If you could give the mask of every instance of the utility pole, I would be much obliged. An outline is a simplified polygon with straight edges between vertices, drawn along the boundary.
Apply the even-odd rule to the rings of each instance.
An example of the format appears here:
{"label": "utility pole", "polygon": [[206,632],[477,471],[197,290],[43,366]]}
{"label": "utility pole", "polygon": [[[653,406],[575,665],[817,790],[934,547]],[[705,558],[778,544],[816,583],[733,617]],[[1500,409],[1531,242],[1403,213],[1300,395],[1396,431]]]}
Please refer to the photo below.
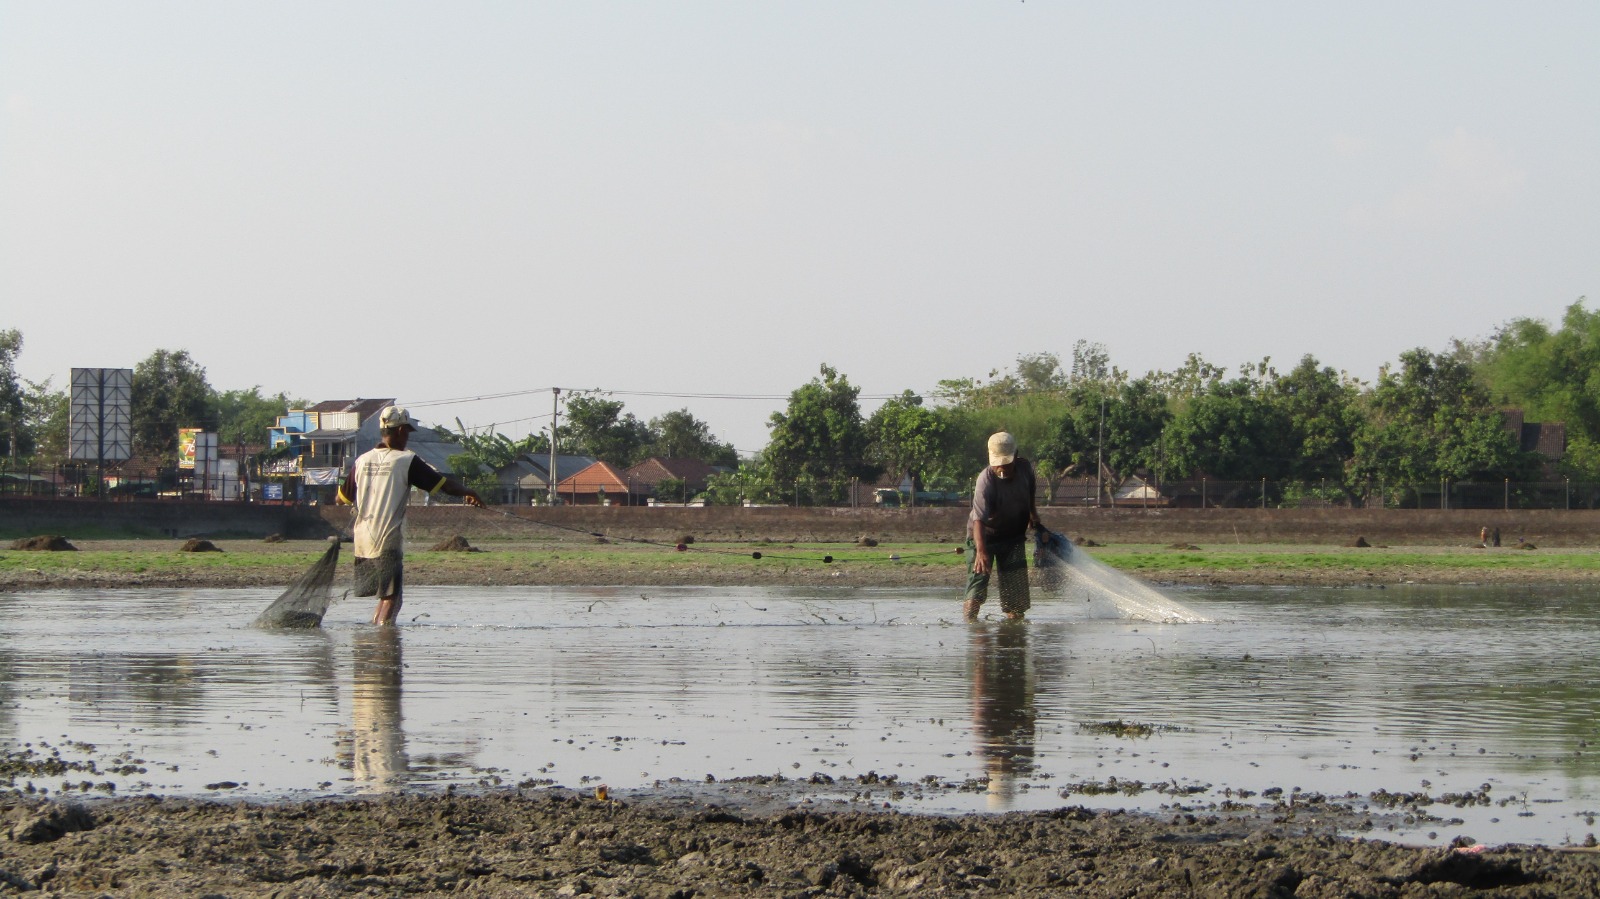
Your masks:
{"label": "utility pole", "polygon": [[552,404],[552,421],[550,431],[550,446],[548,476],[548,499],[551,506],[559,504],[557,469],[557,442],[560,388],[555,386],[552,390],[553,397]]}
{"label": "utility pole", "polygon": [[1104,386],[1102,383],[1100,401],[1100,413],[1097,437],[1097,463],[1096,484],[1097,493],[1095,505],[1099,507],[1104,496],[1103,474],[1104,470],[1103,461],[1103,437],[1105,410],[1105,401]]}

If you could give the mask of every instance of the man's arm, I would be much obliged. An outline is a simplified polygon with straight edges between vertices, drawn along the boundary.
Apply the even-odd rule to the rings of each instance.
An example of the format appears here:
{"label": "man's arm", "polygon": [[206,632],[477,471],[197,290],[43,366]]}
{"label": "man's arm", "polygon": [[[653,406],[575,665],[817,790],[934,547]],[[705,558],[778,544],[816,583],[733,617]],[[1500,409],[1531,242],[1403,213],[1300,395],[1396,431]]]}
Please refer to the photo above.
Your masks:
{"label": "man's arm", "polygon": [[441,492],[451,496],[464,498],[469,505],[481,508],[484,504],[477,493],[451,478],[440,473],[418,456],[414,455],[408,473],[408,481],[411,485],[428,493]]}

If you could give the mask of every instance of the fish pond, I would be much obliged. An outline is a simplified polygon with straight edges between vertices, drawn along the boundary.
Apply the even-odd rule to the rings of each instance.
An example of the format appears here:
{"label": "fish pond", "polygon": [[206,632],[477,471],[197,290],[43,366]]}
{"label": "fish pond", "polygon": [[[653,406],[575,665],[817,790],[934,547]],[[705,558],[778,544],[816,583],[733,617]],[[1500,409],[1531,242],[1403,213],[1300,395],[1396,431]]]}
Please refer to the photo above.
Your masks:
{"label": "fish pond", "polygon": [[87,797],[140,794],[277,799],[500,786],[598,788],[623,796],[733,782],[806,802],[849,802],[914,811],[963,813],[1083,806],[1190,815],[1266,804],[1287,815],[1331,797],[1370,817],[1371,836],[1427,844],[1468,836],[1482,842],[1580,843],[1600,829],[1600,699],[1594,663],[1600,648],[1600,603],[1583,588],[1401,587],[1382,589],[1196,588],[1171,594],[1209,621],[1174,625],[1117,618],[1079,599],[1038,599],[1027,622],[960,621],[957,592],[908,589],[421,587],[410,590],[398,628],[372,628],[368,601],[336,602],[319,630],[273,631],[248,627],[276,590],[41,591],[0,594],[0,789]]}

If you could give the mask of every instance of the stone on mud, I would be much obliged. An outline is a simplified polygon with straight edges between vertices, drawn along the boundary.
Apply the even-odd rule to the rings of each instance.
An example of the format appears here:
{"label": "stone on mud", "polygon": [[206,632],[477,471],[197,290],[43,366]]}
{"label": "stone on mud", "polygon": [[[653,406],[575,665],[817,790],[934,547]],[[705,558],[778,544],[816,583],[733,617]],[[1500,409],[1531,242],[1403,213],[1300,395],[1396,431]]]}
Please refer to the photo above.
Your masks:
{"label": "stone on mud", "polygon": [[23,809],[7,832],[11,840],[20,843],[39,843],[54,842],[69,833],[92,830],[95,825],[93,818],[86,808],[75,803],[51,803],[34,809]]}

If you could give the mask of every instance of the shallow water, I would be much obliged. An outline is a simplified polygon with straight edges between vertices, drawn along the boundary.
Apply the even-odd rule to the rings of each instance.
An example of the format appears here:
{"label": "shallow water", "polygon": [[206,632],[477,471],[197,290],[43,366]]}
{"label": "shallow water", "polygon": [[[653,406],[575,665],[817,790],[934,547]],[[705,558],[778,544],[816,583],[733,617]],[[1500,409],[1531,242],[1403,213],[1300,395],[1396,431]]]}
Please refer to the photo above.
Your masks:
{"label": "shallow water", "polygon": [[[1600,645],[1600,604],[1579,588],[1195,589],[1177,595],[1213,622],[1181,625],[1094,619],[1081,602],[1038,601],[1027,623],[960,623],[957,591],[735,588],[417,588],[412,589],[397,629],[370,628],[366,601],[335,604],[319,632],[268,632],[247,627],[276,590],[66,591],[0,594],[0,749],[53,747],[66,759],[99,758],[102,771],[60,779],[114,784],[117,793],[219,794],[267,797],[365,793],[455,783],[546,781],[573,787],[603,782],[618,791],[749,775],[852,778],[840,791],[909,809],[982,811],[1084,805],[1152,809],[1223,802],[1231,791],[1468,793],[1488,785],[1491,806],[1428,808],[1446,821],[1386,822],[1375,835],[1426,843],[1467,835],[1484,842],[1577,842],[1598,828],[1588,819],[1600,809],[1600,710],[1592,664]],[[1111,785],[1166,783],[1168,792],[1061,795],[1072,784]],[[1150,726],[1146,737],[1083,726],[1114,721]],[[869,772],[899,778],[899,790],[855,783]],[[107,758],[135,759],[144,772],[105,773]],[[963,789],[918,789],[923,777]],[[59,779],[35,784],[58,793]]]}

